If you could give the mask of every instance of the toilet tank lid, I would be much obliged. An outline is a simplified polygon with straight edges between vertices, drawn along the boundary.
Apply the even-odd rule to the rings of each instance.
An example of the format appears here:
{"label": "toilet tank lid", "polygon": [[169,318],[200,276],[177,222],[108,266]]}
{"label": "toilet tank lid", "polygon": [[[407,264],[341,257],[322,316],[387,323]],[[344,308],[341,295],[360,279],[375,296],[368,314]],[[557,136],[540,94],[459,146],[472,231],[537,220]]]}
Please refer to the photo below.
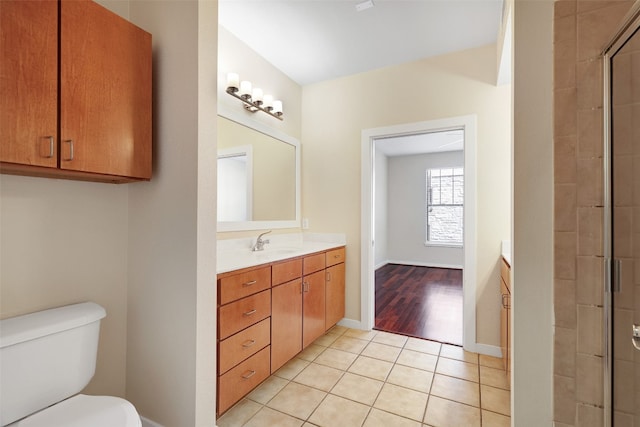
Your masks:
{"label": "toilet tank lid", "polygon": [[85,325],[93,322],[98,321],[106,316],[106,310],[101,306],[92,302],[84,302],[45,310],[0,320],[0,348],[2,348]]}

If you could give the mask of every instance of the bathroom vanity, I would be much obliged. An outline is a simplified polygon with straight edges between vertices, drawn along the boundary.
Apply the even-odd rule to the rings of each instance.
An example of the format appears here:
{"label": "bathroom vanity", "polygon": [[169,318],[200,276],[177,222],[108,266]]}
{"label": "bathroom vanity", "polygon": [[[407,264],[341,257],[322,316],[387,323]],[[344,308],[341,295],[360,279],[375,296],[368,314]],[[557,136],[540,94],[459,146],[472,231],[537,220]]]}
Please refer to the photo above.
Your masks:
{"label": "bathroom vanity", "polygon": [[217,414],[222,414],[279,368],[332,327],[345,316],[345,243],[306,241],[279,248],[268,248],[261,252],[252,252],[247,248],[219,251],[218,298],[218,391]]}

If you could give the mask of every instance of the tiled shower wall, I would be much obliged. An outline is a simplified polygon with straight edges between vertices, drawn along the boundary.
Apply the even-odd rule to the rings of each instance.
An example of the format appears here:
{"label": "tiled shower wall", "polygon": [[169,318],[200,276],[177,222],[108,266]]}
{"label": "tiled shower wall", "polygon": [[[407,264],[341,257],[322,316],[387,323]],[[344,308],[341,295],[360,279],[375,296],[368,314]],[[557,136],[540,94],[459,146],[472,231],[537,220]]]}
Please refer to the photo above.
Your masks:
{"label": "tiled shower wall", "polygon": [[557,0],[555,4],[554,29],[554,242],[555,249],[554,276],[555,343],[554,348],[554,418],[556,426],[602,426],[604,417],[603,368],[603,251],[603,98],[602,51],[617,31],[634,1]]}

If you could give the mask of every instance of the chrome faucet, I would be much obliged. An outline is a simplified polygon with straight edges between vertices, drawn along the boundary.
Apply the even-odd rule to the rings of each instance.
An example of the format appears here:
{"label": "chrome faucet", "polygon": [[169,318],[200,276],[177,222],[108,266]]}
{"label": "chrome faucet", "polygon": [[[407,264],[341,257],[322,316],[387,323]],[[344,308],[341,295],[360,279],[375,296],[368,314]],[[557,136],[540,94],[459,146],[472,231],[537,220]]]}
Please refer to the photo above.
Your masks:
{"label": "chrome faucet", "polygon": [[264,249],[264,245],[271,242],[267,239],[263,241],[262,236],[271,232],[273,230],[270,230],[260,234],[257,238],[255,244],[253,245],[251,250],[254,252],[257,251],[263,251]]}

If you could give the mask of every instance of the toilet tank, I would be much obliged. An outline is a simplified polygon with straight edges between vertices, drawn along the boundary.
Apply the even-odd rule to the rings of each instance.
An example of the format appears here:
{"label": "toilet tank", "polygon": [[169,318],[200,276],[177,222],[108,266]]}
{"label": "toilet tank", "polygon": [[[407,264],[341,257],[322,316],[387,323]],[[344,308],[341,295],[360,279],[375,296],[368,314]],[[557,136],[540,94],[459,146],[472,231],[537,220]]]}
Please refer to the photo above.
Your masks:
{"label": "toilet tank", "polygon": [[3,426],[78,393],[86,386],[95,373],[100,321],[106,314],[104,308],[92,302],[87,302],[60,307],[0,320],[0,426]]}

